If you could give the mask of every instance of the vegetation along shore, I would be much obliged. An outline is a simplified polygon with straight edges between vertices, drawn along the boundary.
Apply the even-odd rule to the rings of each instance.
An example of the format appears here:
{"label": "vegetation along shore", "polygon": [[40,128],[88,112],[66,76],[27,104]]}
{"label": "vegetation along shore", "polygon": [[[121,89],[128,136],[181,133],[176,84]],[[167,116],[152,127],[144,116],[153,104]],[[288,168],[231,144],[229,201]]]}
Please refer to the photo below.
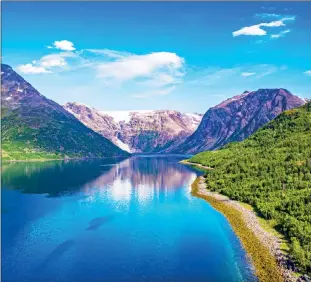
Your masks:
{"label": "vegetation along shore", "polygon": [[[216,151],[206,151],[194,156],[187,161],[191,163],[199,164],[199,169],[203,166],[212,167],[205,174],[205,187],[198,190],[194,190],[194,194],[208,200],[212,205],[225,214],[253,260],[257,274],[261,281],[279,281],[271,278],[273,273],[274,279],[279,279],[277,273],[272,272],[273,264],[268,255],[269,253],[275,257],[285,281],[310,281],[311,265],[311,150],[310,142],[311,138],[311,103],[310,102],[299,108],[286,111],[245,140],[241,142],[231,143]],[[274,238],[262,229],[258,223],[257,214],[268,224],[284,235],[288,243],[287,254],[283,253],[284,246],[278,237]],[[256,213],[248,210],[243,203],[251,205]],[[219,202],[219,194],[229,197],[225,202],[222,197]],[[252,230],[255,235],[252,240],[248,230]],[[261,246],[266,247],[268,251],[259,251]],[[260,253],[265,253],[265,259],[258,257]],[[304,273],[300,277],[297,273]]]}
{"label": "vegetation along shore", "polygon": [[291,282],[294,281],[302,281],[297,274],[287,268],[288,259],[286,253],[283,251],[284,247],[284,239],[279,235],[273,233],[265,228],[259,220],[255,212],[251,209],[236,201],[231,200],[226,196],[206,190],[205,178],[201,176],[196,179],[191,187],[192,195],[204,199],[212,205],[216,209],[222,213],[229,221],[234,231],[240,239],[240,240],[255,268],[255,273],[259,280],[264,282],[285,281]]}

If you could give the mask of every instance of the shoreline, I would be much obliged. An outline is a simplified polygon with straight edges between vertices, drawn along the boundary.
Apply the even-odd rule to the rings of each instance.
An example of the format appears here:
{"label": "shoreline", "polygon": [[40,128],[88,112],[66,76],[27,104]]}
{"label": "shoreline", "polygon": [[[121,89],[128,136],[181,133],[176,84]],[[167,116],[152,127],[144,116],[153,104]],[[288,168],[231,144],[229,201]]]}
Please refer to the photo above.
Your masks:
{"label": "shoreline", "polygon": [[83,157],[67,158],[59,158],[51,159],[47,158],[35,159],[15,160],[1,160],[1,163],[12,163],[29,162],[40,162],[57,161],[63,161],[80,160],[85,160],[102,159],[119,158],[127,158],[131,156],[117,156],[113,157],[113,156],[111,157],[97,157],[87,158]]}
{"label": "shoreline", "polygon": [[304,281],[299,278],[299,274],[287,268],[289,261],[287,255],[283,252],[281,247],[282,241],[279,237],[266,230],[261,225],[256,214],[253,210],[248,209],[239,202],[230,199],[226,196],[214,192],[210,192],[206,187],[204,176],[199,176],[193,183],[191,186],[191,195],[204,199],[225,216],[239,239],[255,269],[255,275],[258,277],[259,281],[270,282],[276,281],[295,282]]}
{"label": "shoreline", "polygon": [[189,162],[187,160],[183,160],[181,161],[180,162],[180,163],[188,165],[194,166],[198,168],[200,168],[204,170],[213,170],[213,168],[206,166],[201,165],[201,164]]}

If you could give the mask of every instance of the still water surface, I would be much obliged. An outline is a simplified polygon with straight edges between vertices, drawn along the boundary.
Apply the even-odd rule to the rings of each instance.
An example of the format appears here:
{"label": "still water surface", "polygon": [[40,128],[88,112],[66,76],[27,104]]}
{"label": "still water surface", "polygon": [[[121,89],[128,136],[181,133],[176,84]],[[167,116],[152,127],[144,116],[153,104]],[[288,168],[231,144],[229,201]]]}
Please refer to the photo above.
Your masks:
{"label": "still water surface", "polygon": [[127,159],[109,159],[105,160],[3,164],[2,172],[2,281],[7,282],[57,282],[172,281],[192,281],[196,282],[205,281],[221,282],[240,281],[256,281],[243,249],[225,218],[203,200],[190,196],[190,185],[201,172],[179,163],[186,156],[138,156]]}

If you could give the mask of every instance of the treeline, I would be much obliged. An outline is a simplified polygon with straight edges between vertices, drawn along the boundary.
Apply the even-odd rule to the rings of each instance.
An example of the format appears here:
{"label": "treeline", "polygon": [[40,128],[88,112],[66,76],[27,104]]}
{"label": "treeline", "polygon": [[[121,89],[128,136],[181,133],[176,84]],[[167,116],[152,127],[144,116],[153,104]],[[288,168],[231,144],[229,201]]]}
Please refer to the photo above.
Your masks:
{"label": "treeline", "polygon": [[190,161],[215,168],[207,173],[207,183],[208,189],[224,194],[233,199],[249,203],[254,206],[265,219],[272,219],[276,221],[277,227],[287,235],[291,245],[290,253],[296,261],[301,270],[311,273],[311,101],[302,107],[284,112],[276,118],[247,139],[239,143],[232,143],[217,151],[204,152],[192,157]]}

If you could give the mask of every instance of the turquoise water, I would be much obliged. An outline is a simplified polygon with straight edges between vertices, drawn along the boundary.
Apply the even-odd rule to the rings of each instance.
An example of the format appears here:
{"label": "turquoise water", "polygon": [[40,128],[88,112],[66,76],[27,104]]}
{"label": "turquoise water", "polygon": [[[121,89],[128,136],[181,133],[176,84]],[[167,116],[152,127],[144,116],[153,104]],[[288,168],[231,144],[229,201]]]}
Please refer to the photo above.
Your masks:
{"label": "turquoise water", "polygon": [[2,165],[2,282],[20,282],[24,281],[39,282],[60,281],[64,282],[137,281],[256,281],[243,249],[225,218],[203,200],[190,196],[190,185],[201,172],[177,162],[185,156],[137,156],[126,160],[114,159],[83,161],[68,161],[33,163],[19,163]]}

